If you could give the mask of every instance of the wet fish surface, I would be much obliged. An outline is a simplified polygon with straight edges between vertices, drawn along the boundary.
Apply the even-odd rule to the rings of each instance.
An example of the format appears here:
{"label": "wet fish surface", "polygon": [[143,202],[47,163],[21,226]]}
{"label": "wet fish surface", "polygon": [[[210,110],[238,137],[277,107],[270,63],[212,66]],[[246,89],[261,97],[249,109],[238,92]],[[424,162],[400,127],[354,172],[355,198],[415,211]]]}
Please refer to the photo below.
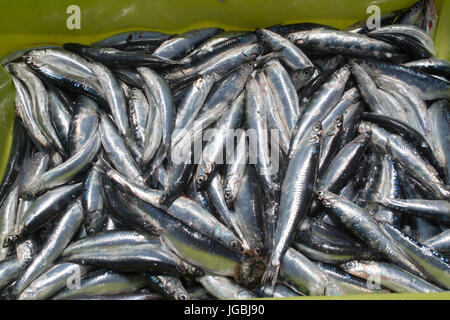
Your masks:
{"label": "wet fish surface", "polygon": [[294,23],[230,31],[214,26],[173,34],[147,30],[128,30],[90,44],[68,43],[58,46],[27,49],[13,54],[2,66],[11,76],[16,115],[12,129],[11,149],[0,185],[0,299],[39,300],[151,300],[242,299],[397,293],[436,293],[450,290],[450,62],[438,58],[433,39],[438,19],[435,0],[420,1],[394,12],[383,12],[379,27],[370,31],[366,21],[360,21],[342,30],[316,23]]}

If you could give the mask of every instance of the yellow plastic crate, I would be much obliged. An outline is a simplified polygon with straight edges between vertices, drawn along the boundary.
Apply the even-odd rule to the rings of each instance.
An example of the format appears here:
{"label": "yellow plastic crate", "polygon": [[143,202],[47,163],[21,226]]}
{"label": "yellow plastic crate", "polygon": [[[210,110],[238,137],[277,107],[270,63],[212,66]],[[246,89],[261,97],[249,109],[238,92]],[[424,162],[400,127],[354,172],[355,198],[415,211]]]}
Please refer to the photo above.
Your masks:
{"label": "yellow plastic crate", "polygon": [[[88,44],[116,33],[131,30],[152,30],[173,33],[180,33],[194,28],[205,27],[220,27],[226,30],[253,30],[258,27],[265,27],[281,23],[312,22],[325,24],[340,28],[346,27],[369,16],[366,10],[369,5],[378,5],[382,12],[389,12],[410,6],[418,0],[258,0],[123,0],[119,1],[71,0],[32,0],[8,1],[2,0],[0,4],[0,58],[19,50],[42,45],[60,45],[66,42],[76,42]],[[11,145],[14,114],[14,100],[15,92],[10,76],[0,67],[0,178],[6,167]],[[435,38],[437,49],[437,56],[442,59],[450,60],[450,0],[435,0],[439,17]],[[299,299],[450,299],[450,293],[438,294],[401,294],[322,297],[305,297]],[[66,9],[71,5],[77,5],[81,10],[81,18],[80,29],[69,30],[66,23],[70,15]]]}

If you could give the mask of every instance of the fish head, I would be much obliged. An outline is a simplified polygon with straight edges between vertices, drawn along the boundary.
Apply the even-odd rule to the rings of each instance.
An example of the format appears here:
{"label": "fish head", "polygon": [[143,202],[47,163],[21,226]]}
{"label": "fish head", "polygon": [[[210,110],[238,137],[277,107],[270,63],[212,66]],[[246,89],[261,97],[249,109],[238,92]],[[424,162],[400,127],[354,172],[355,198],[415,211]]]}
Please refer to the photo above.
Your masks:
{"label": "fish head", "polygon": [[316,197],[317,199],[323,207],[328,208],[330,208],[332,205],[332,201],[338,198],[339,196],[324,189],[320,189],[316,191]]}
{"label": "fish head", "polygon": [[370,140],[372,135],[372,131],[370,130],[364,130],[358,137],[353,140],[353,143],[357,144],[366,145]]}
{"label": "fish head", "polygon": [[176,300],[190,300],[190,298],[188,294],[188,293],[183,290],[179,290],[179,292],[174,293],[174,296]]}
{"label": "fish head", "polygon": [[411,16],[415,16],[420,14],[422,11],[424,7],[424,2],[425,1],[421,0],[417,2],[409,9],[408,15],[409,13]]}
{"label": "fish head", "polygon": [[356,76],[361,75],[365,75],[366,73],[357,59],[353,59],[351,60],[350,60],[347,66],[351,73]]}
{"label": "fish head", "polygon": [[368,131],[372,132],[372,127],[373,127],[371,123],[365,121],[361,121],[358,127],[358,132],[361,133]]}
{"label": "fish head", "polygon": [[263,41],[268,41],[273,33],[272,31],[261,28],[257,28],[255,32],[259,39]]}
{"label": "fish head", "polygon": [[319,144],[322,138],[323,134],[322,125],[320,121],[319,121],[315,123],[314,123],[311,128],[310,135],[308,140],[304,140],[308,143],[315,144]]}
{"label": "fish head", "polygon": [[244,253],[245,251],[243,245],[240,241],[236,240],[232,240],[229,242],[229,246],[236,251],[240,253]]}
{"label": "fish head", "polygon": [[334,78],[339,81],[347,82],[347,81],[349,78],[351,73],[350,71],[349,64],[346,64],[339,69],[334,72],[332,76]]}
{"label": "fish head", "polygon": [[26,200],[30,200],[36,198],[40,192],[41,190],[45,190],[45,186],[38,177],[34,177],[30,182],[29,184],[25,185],[21,193],[21,197]]}
{"label": "fish head", "polygon": [[312,77],[316,69],[313,67],[305,67],[304,69],[289,71],[292,81],[297,90],[305,85]]}
{"label": "fish head", "polygon": [[307,42],[309,36],[309,32],[305,31],[306,32],[298,32],[290,34],[287,35],[286,38],[293,43],[300,46],[305,43]]}
{"label": "fish head", "polygon": [[203,162],[202,165],[198,165],[198,171],[196,175],[195,184],[197,190],[201,190],[205,187],[207,182],[209,181],[211,176],[215,169],[215,164],[213,163],[207,163]]}
{"label": "fish head", "polygon": [[[224,190],[224,197],[226,202],[228,206],[231,206],[233,202],[235,194],[234,194],[232,189],[230,187],[226,187]],[[230,184],[230,182],[226,180],[224,183],[224,185],[226,185]],[[240,185],[240,181],[238,182]],[[238,179],[240,180],[242,179]]]}
{"label": "fish head", "polygon": [[338,128],[342,126],[343,122],[343,115],[339,115],[337,116],[333,119],[333,121],[336,129],[337,128]]}
{"label": "fish head", "polygon": [[344,271],[348,273],[364,279],[365,278],[369,277],[370,275],[367,271],[366,266],[367,268],[367,263],[363,261],[360,261],[355,260],[351,261],[348,261],[340,265],[340,266]]}
{"label": "fish head", "polygon": [[1,244],[3,248],[7,248],[11,246],[15,243],[16,243],[19,238],[19,236],[15,234],[9,234],[4,240],[3,244]]}

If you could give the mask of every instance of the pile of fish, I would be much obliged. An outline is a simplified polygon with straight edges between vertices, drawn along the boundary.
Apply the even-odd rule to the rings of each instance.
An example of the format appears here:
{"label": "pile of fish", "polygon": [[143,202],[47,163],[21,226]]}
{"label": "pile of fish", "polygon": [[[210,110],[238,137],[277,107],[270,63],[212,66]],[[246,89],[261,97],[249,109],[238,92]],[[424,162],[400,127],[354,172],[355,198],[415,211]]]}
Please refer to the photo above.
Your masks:
{"label": "pile of fish", "polygon": [[363,21],[343,30],[312,23],[278,25],[254,31],[225,31],[219,28],[196,29],[179,35],[148,31],[122,32],[90,45],[67,43],[60,47],[35,48],[16,55],[3,65],[12,77],[16,92],[16,114],[12,149],[0,189],[0,294],[3,299],[238,299],[311,295],[335,295],[403,292],[442,292],[450,289],[450,136],[449,132],[450,62],[435,58],[436,50],[432,39],[437,20],[433,1],[420,1],[410,8],[382,15],[380,28],[370,30]]}

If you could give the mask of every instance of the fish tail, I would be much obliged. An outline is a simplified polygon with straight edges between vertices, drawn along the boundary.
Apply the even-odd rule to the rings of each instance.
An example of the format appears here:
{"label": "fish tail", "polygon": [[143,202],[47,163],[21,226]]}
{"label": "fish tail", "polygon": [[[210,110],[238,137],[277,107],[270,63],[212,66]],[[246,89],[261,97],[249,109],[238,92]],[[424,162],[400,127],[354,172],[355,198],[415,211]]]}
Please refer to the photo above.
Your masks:
{"label": "fish tail", "polygon": [[275,263],[271,260],[266,267],[266,269],[263,275],[261,283],[264,291],[267,292],[273,292],[273,290],[275,286],[277,280],[280,267],[280,263]]}

